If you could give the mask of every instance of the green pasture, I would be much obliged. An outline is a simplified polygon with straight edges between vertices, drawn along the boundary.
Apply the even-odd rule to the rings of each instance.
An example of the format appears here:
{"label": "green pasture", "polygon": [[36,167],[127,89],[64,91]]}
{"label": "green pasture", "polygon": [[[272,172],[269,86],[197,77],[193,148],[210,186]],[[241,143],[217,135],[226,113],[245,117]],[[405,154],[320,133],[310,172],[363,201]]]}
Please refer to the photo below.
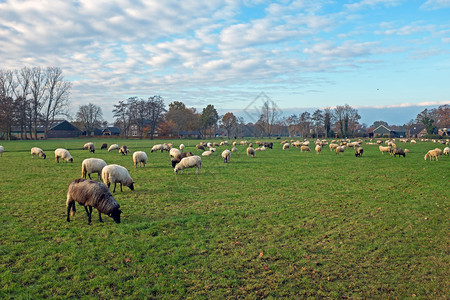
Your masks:
{"label": "green pasture", "polygon": [[[0,160],[0,299],[72,298],[77,299],[182,299],[339,298],[366,299],[446,299],[450,295],[449,236],[450,157],[441,156],[440,161],[425,161],[423,157],[428,150],[445,146],[428,142],[410,144],[396,143],[399,147],[411,149],[406,158],[380,154],[378,146],[364,144],[363,158],[355,158],[353,149],[349,149],[342,155],[337,155],[326,147],[320,155],[302,152],[298,149],[281,150],[280,141],[274,140],[274,149],[256,153],[256,158],[247,158],[244,146],[237,146],[239,151],[232,154],[230,164],[224,164],[219,154],[226,148],[221,146],[212,157],[202,157],[203,167],[197,176],[193,170],[175,176],[167,152],[150,153],[151,146],[162,141],[106,139],[72,139],[36,141],[0,141],[6,150]],[[77,205],[77,214],[66,223],[66,196],[68,183],[81,176],[81,161],[89,157],[103,158],[108,164],[117,163],[127,168],[135,182],[135,191],[116,189],[115,197],[123,212],[120,225],[105,215],[101,224],[95,211],[91,226],[83,209]],[[127,156],[99,149],[102,143],[126,144],[132,152]],[[55,163],[53,150],[59,147],[69,149],[74,159],[73,163]],[[138,150],[146,151],[150,160],[145,168],[134,168],[131,154]],[[30,150],[35,145],[45,150],[48,159],[31,159]],[[171,140],[174,146],[184,143],[189,151],[200,154],[195,148],[196,140]],[[80,149],[86,141],[93,141],[97,149],[94,155]]]}

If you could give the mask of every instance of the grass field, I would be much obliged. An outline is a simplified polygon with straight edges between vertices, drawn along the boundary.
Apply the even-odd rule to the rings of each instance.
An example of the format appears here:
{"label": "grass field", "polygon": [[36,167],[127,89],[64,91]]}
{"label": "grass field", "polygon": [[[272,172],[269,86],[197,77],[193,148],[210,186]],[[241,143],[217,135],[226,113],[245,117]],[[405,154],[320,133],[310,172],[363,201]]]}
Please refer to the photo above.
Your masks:
{"label": "grass field", "polygon": [[[281,150],[281,145],[275,143],[275,149],[257,153],[255,158],[247,158],[243,145],[232,155],[230,164],[224,164],[220,156],[223,147],[211,157],[203,157],[203,167],[197,176],[193,170],[186,174],[174,175],[167,152],[150,153],[150,147],[160,141],[136,140],[91,139],[98,149],[93,155],[80,149],[87,140],[1,141],[6,151],[0,159],[0,269],[0,299],[72,298],[199,299],[247,298],[309,298],[446,299],[450,295],[449,252],[449,191],[450,157],[441,156],[440,161],[424,161],[423,157],[428,150],[444,146],[427,142],[397,146],[412,150],[405,158],[381,155],[377,146],[365,145],[363,158],[356,158],[351,148],[340,157],[326,149],[319,155],[312,153],[301,153],[299,149]],[[70,223],[66,222],[66,196],[68,183],[81,176],[81,161],[89,157],[96,157],[125,166],[135,181],[135,191],[117,189],[114,195],[123,212],[120,225],[104,215],[104,223],[99,223],[97,213],[93,214],[92,225],[88,225],[84,209],[79,208]],[[150,161],[145,168],[134,168],[131,155],[125,156],[99,149],[102,142],[126,144],[131,151],[142,150],[147,152]],[[59,147],[68,148],[74,158],[74,163],[55,163],[53,150]],[[47,159],[31,159],[29,151],[32,146],[41,147],[48,155]],[[198,152],[194,148],[196,141],[182,140],[188,151]],[[172,141],[176,147],[181,141]]]}

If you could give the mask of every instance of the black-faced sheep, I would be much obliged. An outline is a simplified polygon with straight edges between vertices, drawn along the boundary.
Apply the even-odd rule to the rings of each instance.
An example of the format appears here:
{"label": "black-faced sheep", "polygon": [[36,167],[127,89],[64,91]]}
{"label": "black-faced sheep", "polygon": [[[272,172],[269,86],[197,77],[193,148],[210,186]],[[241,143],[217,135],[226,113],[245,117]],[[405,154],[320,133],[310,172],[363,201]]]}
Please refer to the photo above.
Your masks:
{"label": "black-faced sheep", "polygon": [[32,149],[31,147],[31,155],[33,159],[36,154],[37,157],[41,157],[45,159],[46,159],[46,155],[42,149],[37,147],[33,147]]}
{"label": "black-faced sheep", "polygon": [[255,152],[254,148],[250,147],[248,147],[246,153],[247,151],[247,156],[255,157]]}
{"label": "black-faced sheep", "polygon": [[89,151],[90,152],[95,153],[95,147],[93,143],[91,142],[86,143],[83,147],[83,149],[88,149]]}
{"label": "black-faced sheep", "polygon": [[343,153],[345,152],[346,148],[345,146],[339,146],[335,148],[336,154]]}
{"label": "black-faced sheep", "polygon": [[357,149],[356,147],[355,153],[355,157],[362,157],[364,151],[362,147],[358,147]]}
{"label": "black-faced sheep", "polygon": [[129,152],[130,154],[130,150],[128,149],[126,145],[122,145],[118,151],[123,155],[127,155]]}
{"label": "black-faced sheep", "polygon": [[300,148],[302,153],[304,151],[307,152],[311,152],[311,151],[308,145],[302,145]]}
{"label": "black-faced sheep", "polygon": [[450,148],[449,147],[445,147],[443,151],[443,155],[448,156],[446,155],[450,155]]}
{"label": "black-faced sheep", "polygon": [[224,160],[224,163],[228,163],[230,161],[231,151],[229,150],[224,150],[221,155]]}
{"label": "black-faced sheep", "polygon": [[109,188],[112,182],[114,185],[113,193],[114,191],[115,193],[116,183],[120,183],[120,187],[122,193],[123,192],[122,188],[122,184],[128,187],[132,190],[134,190],[134,184],[133,180],[130,176],[128,170],[122,166],[116,164],[112,164],[104,167],[102,171],[102,179],[105,185]]}
{"label": "black-faced sheep", "polygon": [[394,157],[398,155],[398,156],[402,156],[404,157],[406,156],[405,151],[401,148],[393,148],[391,151],[391,153]]}
{"label": "black-faced sheep", "polygon": [[120,215],[122,212],[118,203],[114,198],[108,188],[103,183],[86,179],[76,179],[69,184],[68,188],[66,204],[67,206],[67,222],[70,222],[70,213],[73,217],[76,211],[75,202],[77,202],[85,208],[88,218],[88,224],[91,224],[92,212],[93,207],[97,209],[99,214],[99,221],[102,222],[101,213],[105,214],[112,218],[116,223],[120,223]]}
{"label": "black-faced sheep", "polygon": [[147,162],[148,158],[145,152],[141,151],[137,151],[133,153],[133,162],[135,166],[136,169],[137,167],[137,165],[145,167],[145,165]]}
{"label": "black-faced sheep", "polygon": [[434,157],[435,158],[436,162],[441,154],[441,152],[436,150],[439,150],[437,149],[432,149],[434,150],[429,150],[424,157],[424,160],[427,160],[427,158],[430,158],[431,161]]}
{"label": "black-faced sheep", "polygon": [[115,150],[119,149],[119,145],[117,144],[113,144],[109,147],[108,152],[109,152],[113,150]]}
{"label": "black-faced sheep", "polygon": [[107,149],[107,143],[103,143],[101,147],[101,150],[106,149]]}
{"label": "black-faced sheep", "polygon": [[58,164],[59,162],[59,160],[60,158],[67,162],[73,162],[73,159],[68,150],[61,148],[59,148],[55,150],[55,159]]}
{"label": "black-faced sheep", "polygon": [[103,159],[95,158],[89,158],[82,161],[82,178],[86,178],[86,175],[88,175],[89,179],[92,179],[90,174],[94,173],[98,173],[98,178],[100,178],[103,168],[107,165],[105,161]]}
{"label": "black-faced sheep", "polygon": [[316,154],[320,154],[320,151],[321,153],[322,148],[321,144],[317,144],[315,147]]}
{"label": "black-faced sheep", "polygon": [[177,173],[181,170],[182,171],[185,169],[196,167],[196,174],[198,174],[200,167],[201,169],[202,164],[201,157],[196,155],[195,156],[191,156],[183,158],[175,167],[174,170],[175,174],[179,174]]}
{"label": "black-faced sheep", "polygon": [[183,158],[195,155],[191,152],[183,152],[176,156],[171,158],[172,167],[174,168],[176,164],[180,162]]}
{"label": "black-faced sheep", "polygon": [[204,152],[205,148],[203,145],[196,145],[196,149],[199,150],[203,150]]}

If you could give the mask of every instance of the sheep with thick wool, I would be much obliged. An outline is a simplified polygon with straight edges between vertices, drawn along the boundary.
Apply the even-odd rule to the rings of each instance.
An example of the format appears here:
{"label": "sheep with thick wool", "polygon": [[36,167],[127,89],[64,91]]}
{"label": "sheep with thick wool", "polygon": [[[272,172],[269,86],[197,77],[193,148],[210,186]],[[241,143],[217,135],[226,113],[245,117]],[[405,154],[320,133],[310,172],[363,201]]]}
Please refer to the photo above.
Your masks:
{"label": "sheep with thick wool", "polygon": [[113,144],[109,147],[108,152],[111,152],[113,150],[118,150],[120,148],[118,144]]}
{"label": "sheep with thick wool", "polygon": [[446,155],[450,155],[450,148],[449,147],[445,147],[443,151],[443,155],[448,156]]}
{"label": "sheep with thick wool", "polygon": [[113,192],[115,192],[116,184],[120,183],[121,192],[123,192],[122,187],[124,185],[128,187],[132,190],[134,190],[134,181],[130,176],[128,170],[124,167],[116,164],[112,164],[104,167],[102,171],[102,179],[105,185],[109,188],[111,184],[114,184]]}
{"label": "sheep with thick wool", "polygon": [[320,154],[320,151],[321,153],[322,148],[321,144],[317,144],[315,147],[316,154]]}
{"label": "sheep with thick wool", "polygon": [[130,151],[127,147],[126,145],[122,145],[119,150],[119,154],[120,153],[123,155],[128,155],[126,154],[130,153]]}
{"label": "sheep with thick wool", "polygon": [[306,152],[311,152],[310,148],[308,148],[310,147],[306,145],[302,145],[300,148],[301,152],[305,151]]}
{"label": "sheep with thick wool", "polygon": [[380,144],[379,148],[380,152],[384,155],[384,153],[389,153],[391,151],[391,147],[389,146],[381,146]]}
{"label": "sheep with thick wool", "polygon": [[200,167],[201,169],[202,164],[201,157],[196,155],[192,156],[186,157],[182,159],[181,160],[175,167],[174,170],[175,174],[178,174],[179,171],[183,171],[185,169],[194,168],[195,166],[196,170],[196,174],[198,174]]}
{"label": "sheep with thick wool", "polygon": [[101,150],[106,149],[107,149],[107,143],[103,143],[101,147]]}
{"label": "sheep with thick wool", "polygon": [[91,174],[93,173],[97,173],[100,179],[103,168],[108,165],[107,164],[103,159],[95,158],[89,158],[82,161],[82,178],[86,178],[86,174],[91,180]]}
{"label": "sheep with thick wool", "polygon": [[283,150],[289,149],[290,145],[289,143],[284,143],[282,147],[282,151]]}
{"label": "sheep with thick wool", "polygon": [[155,151],[159,151],[163,152],[163,145],[161,144],[156,144],[158,145],[154,145],[151,149],[151,153]]}
{"label": "sheep with thick wool", "polygon": [[329,146],[330,151],[334,151],[339,145],[334,143],[330,143]]}
{"label": "sheep with thick wool", "polygon": [[392,154],[395,158],[398,154],[398,156],[403,156],[405,158],[406,156],[405,151],[401,148],[393,148],[391,151],[391,156]]}
{"label": "sheep with thick wool", "polygon": [[255,152],[254,148],[250,147],[248,147],[246,151],[247,152],[247,156],[255,157]]}
{"label": "sheep with thick wool", "polygon": [[183,158],[195,155],[191,152],[182,152],[173,157],[171,157],[172,167],[174,168],[178,162],[179,163]]}
{"label": "sheep with thick wool", "polygon": [[231,151],[229,150],[224,150],[221,155],[224,160],[224,163],[228,163],[230,161]]}
{"label": "sheep with thick wool", "polygon": [[335,148],[336,154],[343,153],[345,152],[346,148],[345,146],[339,146]]}
{"label": "sheep with thick wool", "polygon": [[93,143],[91,142],[87,142],[89,143],[85,143],[83,147],[84,150],[87,150],[85,149],[89,150],[89,152],[95,153],[95,147]]}
{"label": "sheep with thick wool", "polygon": [[183,152],[185,147],[185,145],[184,144],[180,144],[179,149],[182,153]]}
{"label": "sheep with thick wool", "polygon": [[101,213],[105,214],[112,218],[116,223],[120,223],[120,215],[122,212],[118,203],[114,198],[108,188],[103,183],[86,179],[76,179],[69,184],[68,188],[66,204],[67,206],[67,222],[70,222],[70,215],[74,216],[76,211],[75,202],[77,202],[85,208],[88,218],[88,224],[91,224],[92,212],[93,207],[97,209],[99,214],[99,221],[102,222]]}
{"label": "sheep with thick wool", "polygon": [[211,156],[214,152],[215,151],[208,150],[203,152],[202,151],[202,156]]}
{"label": "sheep with thick wool", "polygon": [[436,149],[430,150],[425,154],[424,159],[425,160],[427,160],[427,158],[430,158],[431,161],[434,157],[435,158],[436,162],[441,154],[441,152],[437,150],[441,150],[437,148]]}
{"label": "sheep with thick wool", "polygon": [[234,145],[231,150],[233,152],[237,152],[238,150]]}
{"label": "sheep with thick wool", "polygon": [[57,148],[55,151],[55,159],[58,164],[60,158],[67,162],[73,162],[73,159],[68,150],[61,148]]}
{"label": "sheep with thick wool", "polygon": [[2,156],[4,151],[4,147],[0,145],[0,156]]}
{"label": "sheep with thick wool", "polygon": [[147,154],[143,151],[137,151],[133,153],[133,162],[136,169],[138,165],[144,167],[148,160],[148,158]]}
{"label": "sheep with thick wool", "polygon": [[41,158],[46,159],[46,155],[42,149],[37,147],[33,147],[32,149],[31,147],[31,155],[33,159],[35,155],[38,157],[43,157]]}
{"label": "sheep with thick wool", "polygon": [[362,147],[358,147],[357,149],[356,147],[355,153],[355,157],[362,157],[364,151]]}

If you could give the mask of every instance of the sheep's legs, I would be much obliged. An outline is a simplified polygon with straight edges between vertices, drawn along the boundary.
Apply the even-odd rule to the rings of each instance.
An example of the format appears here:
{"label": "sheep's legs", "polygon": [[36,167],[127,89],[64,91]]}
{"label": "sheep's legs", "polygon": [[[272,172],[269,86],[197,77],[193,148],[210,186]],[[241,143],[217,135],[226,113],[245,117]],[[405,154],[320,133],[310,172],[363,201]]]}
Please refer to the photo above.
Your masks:
{"label": "sheep's legs", "polygon": [[72,203],[70,203],[67,208],[67,222],[70,222],[70,211],[73,206],[75,212],[75,202]]}
{"label": "sheep's legs", "polygon": [[102,224],[103,222],[103,220],[102,220],[100,211],[98,211],[99,216],[99,220]]}
{"label": "sheep's legs", "polygon": [[120,183],[120,188],[121,192],[123,192],[122,187],[122,183]]}
{"label": "sheep's legs", "polygon": [[[92,206],[89,206],[88,221],[89,226],[91,224],[92,212]],[[87,212],[87,209],[86,210]]]}
{"label": "sheep's legs", "polygon": [[[113,192],[115,192],[116,184],[117,183],[114,183],[114,187]],[[109,188],[109,185],[108,186]]]}

